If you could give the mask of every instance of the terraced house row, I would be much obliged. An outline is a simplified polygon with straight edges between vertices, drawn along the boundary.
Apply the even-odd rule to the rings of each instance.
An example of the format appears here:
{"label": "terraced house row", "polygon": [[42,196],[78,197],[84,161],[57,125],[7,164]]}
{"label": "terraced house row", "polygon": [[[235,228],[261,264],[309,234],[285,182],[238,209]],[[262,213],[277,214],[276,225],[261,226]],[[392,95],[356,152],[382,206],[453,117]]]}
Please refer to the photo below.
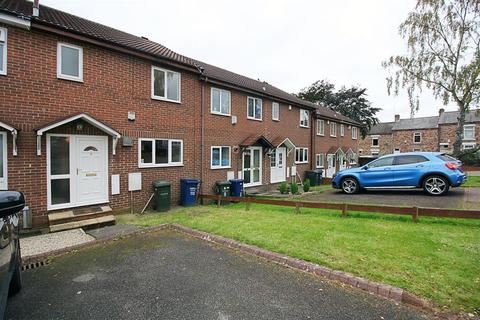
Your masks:
{"label": "terraced house row", "polygon": [[327,176],[356,162],[360,124],[330,110],[299,99],[265,82],[255,80],[176,53],[157,43],[45,6],[33,7],[31,2],[20,0],[0,0],[0,189],[16,189],[24,192],[34,216],[34,226],[48,225],[48,213],[71,208],[101,206],[117,209],[144,206],[152,192],[152,182],[156,180],[171,180],[174,201],[178,200],[180,178],[192,178],[201,180],[201,193],[212,193],[216,181],[237,178],[245,179],[245,188],[274,188],[279,182],[302,179],[306,169],[324,168]]}

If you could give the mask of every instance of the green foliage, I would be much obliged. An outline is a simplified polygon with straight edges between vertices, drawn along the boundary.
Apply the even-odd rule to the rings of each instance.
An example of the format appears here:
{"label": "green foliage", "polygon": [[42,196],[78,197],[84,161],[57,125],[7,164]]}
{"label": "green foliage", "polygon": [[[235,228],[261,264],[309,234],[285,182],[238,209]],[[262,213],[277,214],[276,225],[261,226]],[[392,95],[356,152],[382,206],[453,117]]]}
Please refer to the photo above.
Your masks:
{"label": "green foliage", "polygon": [[299,194],[299,188],[298,184],[294,182],[295,183],[291,183],[290,186],[291,193],[294,195]]}
{"label": "green foliage", "polygon": [[465,150],[461,152],[457,155],[457,158],[462,161],[463,164],[468,165],[475,166],[479,166],[480,168],[480,148],[474,148],[476,149]]}
{"label": "green foliage", "polygon": [[456,104],[460,113],[454,146],[454,154],[458,155],[461,149],[462,137],[462,131],[465,120],[465,115],[471,107],[480,103],[480,2],[469,0],[417,0],[416,6],[401,25],[399,30],[407,45],[407,53],[403,55],[392,56],[381,64],[391,72],[387,79],[388,94],[398,95],[400,89],[405,89],[409,98],[412,117],[419,108],[419,95],[425,87],[431,91],[436,99],[441,99],[446,106],[451,102]]}
{"label": "green foliage", "polygon": [[326,80],[318,80],[310,86],[301,90],[297,95],[299,97],[303,99],[329,108],[366,126],[360,128],[361,134],[364,139],[371,127],[378,123],[379,121],[375,114],[381,110],[381,108],[373,107],[367,98],[366,89],[354,86],[350,88],[343,87],[339,90],[335,91],[335,86]]}
{"label": "green foliage", "polygon": [[304,192],[308,192],[310,190],[311,184],[309,179],[308,178],[306,179],[305,180],[303,184],[303,188]]}
{"label": "green foliage", "polygon": [[288,186],[287,182],[282,182],[279,187],[280,188],[278,188],[281,194],[287,194],[288,192]]}

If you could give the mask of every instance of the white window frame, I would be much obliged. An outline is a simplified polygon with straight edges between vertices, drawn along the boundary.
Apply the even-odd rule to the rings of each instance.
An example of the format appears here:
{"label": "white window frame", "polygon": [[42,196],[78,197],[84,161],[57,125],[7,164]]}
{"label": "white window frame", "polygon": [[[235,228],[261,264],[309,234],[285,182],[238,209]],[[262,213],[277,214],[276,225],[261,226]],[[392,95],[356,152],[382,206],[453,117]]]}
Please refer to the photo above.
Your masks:
{"label": "white window frame", "polygon": [[[182,73],[171,70],[154,66],[152,66],[151,69],[151,99],[163,101],[166,101],[180,104],[182,99],[182,92],[181,85],[182,81],[181,78],[181,74]],[[169,99],[167,98],[168,94],[167,81],[167,74],[168,72],[178,74],[179,77],[178,82],[178,91],[179,89],[178,96],[178,100]],[[159,96],[155,95],[154,90],[154,74],[155,70],[162,71],[165,73],[164,82],[165,80],[164,84],[165,92],[164,91],[165,96]]]}
{"label": "white window frame", "polygon": [[[280,121],[280,104],[276,102],[272,102],[272,120],[275,121]],[[276,113],[275,111],[276,108]]]}
{"label": "white window frame", "polygon": [[321,119],[317,119],[317,136],[324,136],[325,134],[325,120]]}
{"label": "white window frame", "polygon": [[[169,167],[176,167],[183,166],[183,140],[179,139],[152,138],[138,138],[138,167],[141,168]],[[156,153],[155,155],[156,150],[155,143],[156,140],[168,140],[168,163],[160,164],[155,164]],[[141,154],[141,143],[144,141],[152,141],[152,163],[142,163]],[[172,162],[172,142],[180,142],[180,162]]]}
{"label": "white window frame", "polygon": [[341,124],[340,127],[340,133],[341,137],[344,137],[345,133],[345,128],[344,124]]}
{"label": "white window frame", "polygon": [[352,127],[352,138],[353,140],[357,140],[358,138],[358,128],[356,127]]}
{"label": "white window frame", "polygon": [[[463,140],[475,140],[476,131],[475,129],[475,125],[473,124],[468,124],[463,126]],[[467,129],[473,129],[473,136],[471,138],[467,138],[465,134],[465,129],[469,128]]]}
{"label": "white window frame", "polygon": [[[252,120],[259,121],[263,121],[263,102],[261,98],[251,97],[253,96],[247,96],[247,119]],[[255,118],[255,100],[259,100],[260,102],[260,118]],[[253,117],[249,116],[249,100],[252,99],[254,100],[254,105],[253,103],[254,108],[253,112],[254,116]]]}
{"label": "white window frame", "polygon": [[[212,169],[226,169],[231,168],[231,147],[229,146],[211,146],[210,160],[211,168]],[[220,154],[219,152],[220,158],[220,164],[215,166],[212,162],[213,160],[213,151],[215,148],[220,149]],[[224,148],[228,148],[228,165],[226,166],[222,166],[222,154],[223,156],[222,149]]]}
{"label": "white window frame", "polygon": [[[421,144],[422,142],[422,133],[420,132],[414,132],[413,135],[413,143],[416,144]],[[418,142],[415,141],[415,139],[417,136],[420,137],[420,141]]]}
{"label": "white window frame", "polygon": [[[227,116],[231,116],[231,92],[228,90],[212,87],[211,90],[211,113],[216,115]],[[227,93],[228,93],[228,113],[223,113],[221,112],[222,106],[222,92]],[[214,90],[220,91],[219,92],[219,101],[220,111],[216,111],[214,110],[213,101],[213,94]]]}
{"label": "white window frame", "polygon": [[472,143],[462,143],[462,150],[467,150],[474,149],[476,147],[476,143],[474,142],[470,142]]}
{"label": "white window frame", "polygon": [[[58,42],[57,45],[57,78],[61,79],[74,81],[79,82],[83,82],[83,48],[79,46],[74,45],[67,43],[62,42]],[[69,75],[62,74],[61,71],[62,58],[61,49],[63,47],[69,47],[67,48],[75,49],[79,51],[79,75],[78,77]]]}
{"label": "white window frame", "polygon": [[[325,154],[316,154],[316,168],[324,168],[325,164]],[[322,161],[319,161],[320,160]]]}
{"label": "white window frame", "polygon": [[[379,147],[380,145],[380,136],[376,135],[372,135],[371,138],[371,147]],[[377,140],[377,144],[375,146],[374,142],[374,138],[375,139]]]}
{"label": "white window frame", "polygon": [[7,133],[5,132],[0,132],[0,135],[3,136],[3,144],[1,145],[0,146],[3,150],[3,169],[4,177],[0,177],[0,190],[8,190],[8,167],[7,162],[8,158],[7,149]]}
{"label": "white window frame", "polygon": [[[295,163],[298,164],[304,164],[308,163],[308,148],[296,148],[295,151]],[[300,152],[302,153],[298,155],[303,159],[297,160],[297,153]]]}
{"label": "white window frame", "polygon": [[[300,109],[300,127],[305,128],[309,128],[310,122],[310,112],[308,110],[304,109]],[[306,117],[306,123],[303,122],[302,117],[304,114]]]}
{"label": "white window frame", "polygon": [[[337,137],[337,123],[332,121],[330,121],[330,137]],[[334,128],[334,130],[331,129]]]}
{"label": "white window frame", "polygon": [[8,32],[6,28],[1,28],[0,26],[0,30],[5,33],[5,40],[3,43],[4,51],[3,49],[4,54],[2,58],[3,62],[3,69],[0,69],[0,75],[7,75],[7,53],[8,43],[7,45],[8,39]]}

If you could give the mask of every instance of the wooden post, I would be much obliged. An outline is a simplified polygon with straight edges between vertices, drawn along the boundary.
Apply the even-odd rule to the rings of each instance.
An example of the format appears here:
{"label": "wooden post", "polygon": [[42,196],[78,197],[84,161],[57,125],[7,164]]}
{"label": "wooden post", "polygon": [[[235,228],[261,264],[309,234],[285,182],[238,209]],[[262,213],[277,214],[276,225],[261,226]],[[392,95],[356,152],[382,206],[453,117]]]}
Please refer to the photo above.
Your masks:
{"label": "wooden post", "polygon": [[221,202],[221,195],[217,195],[217,208],[220,208]]}
{"label": "wooden post", "polygon": [[416,207],[413,207],[413,211],[412,216],[413,222],[417,222],[418,214],[419,210],[418,207],[414,206]]}
{"label": "wooden post", "polygon": [[347,217],[347,213],[348,207],[347,203],[344,203],[342,208],[342,212],[341,216],[344,218]]}
{"label": "wooden post", "polygon": [[246,197],[246,211],[249,211],[250,209],[250,197]]}
{"label": "wooden post", "polygon": [[295,202],[295,214],[300,214],[300,207],[299,202]]}

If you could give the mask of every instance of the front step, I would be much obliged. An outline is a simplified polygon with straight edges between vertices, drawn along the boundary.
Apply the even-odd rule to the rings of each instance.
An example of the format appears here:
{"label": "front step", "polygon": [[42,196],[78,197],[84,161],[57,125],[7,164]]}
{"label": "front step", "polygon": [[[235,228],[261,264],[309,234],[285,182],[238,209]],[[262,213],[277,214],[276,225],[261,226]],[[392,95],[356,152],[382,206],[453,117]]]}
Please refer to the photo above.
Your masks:
{"label": "front step", "polygon": [[111,213],[112,209],[108,205],[104,206],[95,206],[80,208],[58,212],[55,212],[48,215],[49,227],[50,232],[72,229],[95,225],[115,224],[115,217]]}

